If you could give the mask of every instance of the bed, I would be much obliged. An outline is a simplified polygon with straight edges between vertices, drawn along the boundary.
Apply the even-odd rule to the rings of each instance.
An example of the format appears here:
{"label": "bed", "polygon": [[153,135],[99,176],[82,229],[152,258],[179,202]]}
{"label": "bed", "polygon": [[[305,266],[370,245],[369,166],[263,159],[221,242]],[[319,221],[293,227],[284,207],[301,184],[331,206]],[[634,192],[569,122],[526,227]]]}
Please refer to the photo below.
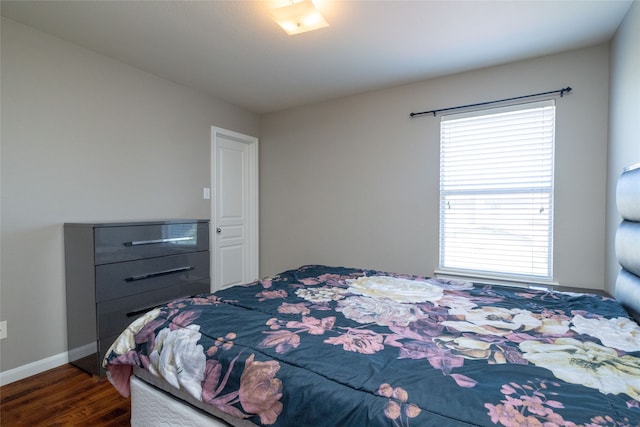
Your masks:
{"label": "bed", "polygon": [[132,395],[132,425],[399,426],[640,426],[640,327],[631,314],[640,311],[640,168],[631,168],[622,174],[618,186],[618,206],[623,220],[616,241],[616,252],[622,268],[616,287],[616,299],[600,295],[492,285],[433,278],[355,268],[308,265],[244,285],[179,300],[160,306],[134,321],[113,344],[104,361],[110,382],[125,396]]}

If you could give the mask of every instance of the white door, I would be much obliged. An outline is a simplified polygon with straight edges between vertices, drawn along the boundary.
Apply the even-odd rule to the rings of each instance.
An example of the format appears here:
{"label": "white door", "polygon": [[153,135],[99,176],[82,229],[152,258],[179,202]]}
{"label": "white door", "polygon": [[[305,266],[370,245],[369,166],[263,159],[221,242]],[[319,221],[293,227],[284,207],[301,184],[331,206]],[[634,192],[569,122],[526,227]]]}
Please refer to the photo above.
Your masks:
{"label": "white door", "polygon": [[258,276],[258,139],[212,126],[212,186],[213,191],[212,204],[211,240],[213,244],[211,265],[212,269],[212,291],[256,280]]}

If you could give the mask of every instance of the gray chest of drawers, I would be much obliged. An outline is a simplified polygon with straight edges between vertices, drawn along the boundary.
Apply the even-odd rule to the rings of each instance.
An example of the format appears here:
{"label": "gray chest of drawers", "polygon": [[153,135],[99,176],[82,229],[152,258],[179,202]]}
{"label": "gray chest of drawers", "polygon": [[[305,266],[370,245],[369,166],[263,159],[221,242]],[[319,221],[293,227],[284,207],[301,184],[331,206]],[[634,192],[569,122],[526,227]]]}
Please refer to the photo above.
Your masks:
{"label": "gray chest of drawers", "polygon": [[101,365],[106,352],[118,335],[137,317],[156,306],[176,298],[210,292],[209,222],[205,220],[169,220],[163,221],[116,223],[64,223],[67,320],[67,345],[70,363],[98,376],[105,373]]}

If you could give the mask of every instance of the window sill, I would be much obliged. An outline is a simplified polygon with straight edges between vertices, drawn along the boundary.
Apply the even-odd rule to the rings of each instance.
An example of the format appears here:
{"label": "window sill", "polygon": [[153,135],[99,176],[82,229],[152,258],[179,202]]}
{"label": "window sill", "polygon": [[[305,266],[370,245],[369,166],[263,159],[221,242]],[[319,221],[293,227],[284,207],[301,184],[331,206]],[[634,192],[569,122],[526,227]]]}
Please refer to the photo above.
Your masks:
{"label": "window sill", "polygon": [[560,286],[559,282],[551,281],[547,281],[539,280],[537,281],[524,278],[512,278],[486,275],[450,270],[435,270],[434,275],[439,278],[470,281],[475,283],[517,287],[528,289],[564,292],[594,294],[611,298],[611,295],[602,289],[583,288],[568,286]]}
{"label": "window sill", "polygon": [[434,275],[439,278],[443,278],[472,281],[476,283],[487,284],[512,286],[526,288],[545,290],[553,290],[559,287],[559,283],[552,280],[547,280],[531,278],[484,275],[479,273],[471,272],[464,272],[452,270],[435,270]]}

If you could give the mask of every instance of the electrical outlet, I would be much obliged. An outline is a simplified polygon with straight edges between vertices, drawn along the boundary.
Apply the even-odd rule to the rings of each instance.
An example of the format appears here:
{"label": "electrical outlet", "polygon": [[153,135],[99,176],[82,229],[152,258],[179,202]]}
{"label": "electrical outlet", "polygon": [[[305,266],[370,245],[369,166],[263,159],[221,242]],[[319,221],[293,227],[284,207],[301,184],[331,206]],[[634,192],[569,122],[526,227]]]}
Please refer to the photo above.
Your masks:
{"label": "electrical outlet", "polygon": [[7,338],[7,321],[4,321],[0,322],[0,339],[4,339]]}

